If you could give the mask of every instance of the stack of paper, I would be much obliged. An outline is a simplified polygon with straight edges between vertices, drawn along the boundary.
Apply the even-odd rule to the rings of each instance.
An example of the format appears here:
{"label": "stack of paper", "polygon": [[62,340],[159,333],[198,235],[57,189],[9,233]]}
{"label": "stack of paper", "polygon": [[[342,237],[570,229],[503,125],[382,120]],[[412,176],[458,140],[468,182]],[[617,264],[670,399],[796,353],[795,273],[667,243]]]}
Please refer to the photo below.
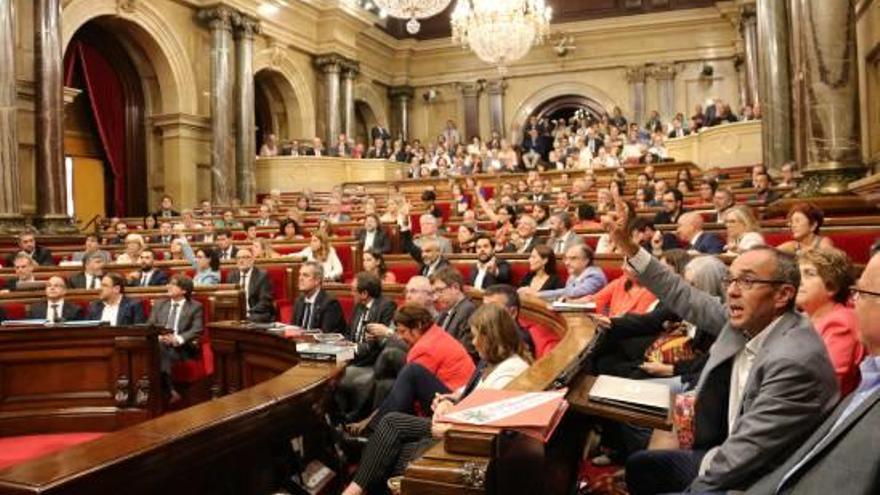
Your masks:
{"label": "stack of paper", "polygon": [[551,309],[558,312],[593,312],[596,310],[596,306],[595,302],[576,303],[574,302],[562,302],[556,301],[551,304]]}
{"label": "stack of paper", "polygon": [[327,344],[329,343],[297,343],[296,346],[297,351],[303,359],[341,362],[353,360],[355,353],[355,346],[351,344],[341,343]]}
{"label": "stack of paper", "polygon": [[596,402],[634,411],[666,416],[670,408],[671,396],[669,387],[663,384],[654,383],[644,380],[635,380],[605,375],[599,375],[588,393],[589,400]]}
{"label": "stack of paper", "polygon": [[545,443],[555,430],[568,407],[568,402],[564,399],[568,389],[546,392],[527,392],[503,390],[477,389],[458,404],[439,420],[459,424],[505,428],[515,430]]}

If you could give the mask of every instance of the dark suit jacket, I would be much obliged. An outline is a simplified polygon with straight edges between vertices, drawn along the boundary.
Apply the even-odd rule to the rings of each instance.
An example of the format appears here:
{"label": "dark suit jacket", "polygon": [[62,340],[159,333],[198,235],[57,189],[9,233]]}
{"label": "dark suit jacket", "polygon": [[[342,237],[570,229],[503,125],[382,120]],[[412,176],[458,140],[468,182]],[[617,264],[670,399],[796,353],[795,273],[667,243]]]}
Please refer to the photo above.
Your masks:
{"label": "dark suit jacket", "polygon": [[[84,316],[83,309],[78,305],[69,301],[65,300],[61,312],[61,316],[66,321],[73,321],[82,320]],[[46,319],[48,316],[48,312],[49,308],[47,300],[41,300],[31,305],[27,314],[29,319]]]}
{"label": "dark suit jacket", "polygon": [[221,260],[235,260],[238,250],[237,246],[233,245],[231,247],[230,255],[227,259],[223,257],[224,251],[220,250],[219,251],[219,247],[217,248],[220,254],[221,258]]}
{"label": "dark suit jacket", "polygon": [[652,258],[643,272],[638,276],[639,282],[657,296],[671,311],[700,328],[717,336],[699,379],[694,420],[694,450],[704,450],[719,447],[705,473],[695,479],[690,488],[694,492],[711,491],[743,490],[776,467],[793,453],[821,422],[838,400],[838,384],[824,344],[806,316],[792,311],[784,313],[777,324],[765,338],[763,345],[755,358],[742,395],[742,403],[736,424],[730,429],[728,425],[728,405],[732,365],[737,354],[748,343],[745,335],[731,326],[726,305],[706,293],[694,288]]}
{"label": "dark suit jacket", "polygon": [[382,139],[387,142],[391,139],[390,131],[386,128],[381,128],[378,126],[376,126],[371,129],[371,138],[373,143],[377,139]]}
{"label": "dark suit jacket", "polygon": [[[153,216],[158,219],[163,217],[163,211],[162,209],[158,209],[152,213]],[[170,217],[179,217],[180,213],[178,211],[171,209],[173,210],[168,210],[170,213]]]}
{"label": "dark suit jacket", "polygon": [[[797,450],[791,457],[774,471],[757,482],[747,491],[747,495],[795,494],[812,495],[824,495],[844,492],[855,495],[866,495],[880,493],[880,449],[876,448],[880,429],[880,390],[875,389],[832,433],[828,434],[852,399],[852,395],[840,403],[832,413]],[[806,462],[786,479],[780,490],[776,491],[786,474],[805,458]]]}
{"label": "dark suit jacket", "polygon": [[[668,138],[673,139],[679,137],[677,134],[676,130],[669,131]],[[690,135],[690,130],[682,128],[681,130],[682,132],[682,137]]]}
{"label": "dark suit jacket", "polygon": [[[465,296],[457,305],[439,314],[437,318],[437,324],[442,326],[445,321],[446,325],[442,328],[452,335],[464,346],[475,362],[479,361],[478,354],[473,344],[473,338],[469,323],[470,316],[476,311],[476,306],[470,299]],[[448,322],[446,322],[447,316],[451,311],[452,315]]]}
{"label": "dark suit jacket", "polygon": [[[339,302],[331,295],[324,290],[320,290],[316,298],[312,309],[311,324],[311,329],[319,329],[325,332],[347,333],[348,329],[342,308]],[[294,304],[294,310],[293,319],[290,323],[301,327],[305,309],[305,294],[300,294]]]}
{"label": "dark suit jacket", "polygon": [[[403,251],[409,254],[419,265],[419,274],[423,276],[427,276],[429,268],[425,263],[422,256],[422,249],[413,241],[412,230],[400,231],[400,235]],[[449,265],[449,262],[442,254],[436,269],[438,270],[443,267]]]}
{"label": "dark suit jacket", "polygon": [[352,148],[346,145],[340,149],[338,146],[333,146],[329,148],[328,156],[335,157],[347,157],[351,156],[352,152]]}
{"label": "dark suit jacket", "polygon": [[[357,343],[356,358],[353,364],[359,366],[371,365],[375,361],[382,349],[381,344],[377,340],[370,341],[366,340],[366,325],[370,323],[380,323],[387,326],[391,325],[397,305],[393,300],[382,297],[375,299],[369,309],[364,304],[357,304],[354,308],[347,338],[353,342]],[[366,312],[366,317],[358,333],[358,325]]]}
{"label": "dark suit jacket", "polygon": [[[250,311],[247,315],[248,321],[265,323],[274,321],[275,315],[274,299],[272,295],[271,283],[268,276],[264,271],[254,267],[248,281],[247,296]],[[236,284],[240,284],[240,273],[237,269],[229,273],[227,283]]]}
{"label": "dark suit jacket", "polygon": [[[156,268],[151,275],[148,281],[148,286],[162,286],[168,284],[169,277],[167,273]],[[140,274],[136,279],[130,281],[128,286],[140,286],[141,280]]]}
{"label": "dark suit jacket", "polygon": [[718,236],[712,233],[703,231],[697,240],[697,243],[691,245],[691,249],[698,251],[705,254],[718,254],[723,252],[725,244]]}
{"label": "dark suit jacket", "polygon": [[[68,281],[68,285],[72,288],[79,289],[86,289],[87,278],[85,272],[79,272],[70,277]],[[97,286],[100,287],[100,282],[101,276],[99,276],[97,282]]]}
{"label": "dark suit jacket", "polygon": [[[380,251],[384,254],[391,253],[391,242],[384,230],[381,227],[376,230],[372,247]],[[364,243],[366,236],[366,229],[362,229],[357,232],[356,238],[358,245],[362,252],[366,250]]]}
{"label": "dark suit jacket", "polygon": [[[560,279],[556,273],[551,273],[539,290],[542,291],[560,289],[564,287],[565,285]],[[528,272],[520,283],[520,287],[528,287],[531,283],[535,275],[535,272]]]}
{"label": "dark suit jacket", "polygon": [[[120,302],[117,317],[116,326],[124,326],[145,323],[146,319],[141,302],[123,296]],[[91,303],[89,308],[88,315],[88,320],[100,320],[105,306],[104,301],[98,300]]]}
{"label": "dark suit jacket", "polygon": [[523,248],[522,250],[512,247],[508,252],[520,252],[525,254],[529,254],[534,248],[536,246],[543,243],[543,241],[539,239],[537,235],[534,235],[529,241]]}
{"label": "dark suit jacket", "polygon": [[657,212],[654,218],[654,225],[663,225],[676,224],[678,220],[687,210],[682,209],[678,214],[674,216],[669,212],[665,210]]}
{"label": "dark suit jacket", "polygon": [[[180,314],[178,320],[178,335],[184,340],[184,344],[180,347],[193,352],[198,350],[198,337],[202,334],[204,326],[204,315],[202,303],[192,300],[186,300],[180,308]],[[165,328],[171,309],[171,301],[168,299],[163,299],[156,302],[153,306],[147,323],[158,328]]]}
{"label": "dark suit jacket", "polygon": [[[55,263],[50,250],[44,247],[37,245],[31,256],[39,265],[55,265]],[[8,255],[6,258],[6,266],[13,266],[15,256],[21,250],[16,250]]]}
{"label": "dark suit jacket", "polygon": [[[510,284],[511,278],[511,268],[509,262],[502,259],[495,257],[495,262],[498,269],[498,274],[494,275],[488,272],[484,276],[482,286],[476,288],[484,289],[492,285],[499,284]],[[471,267],[468,284],[473,286],[479,271],[476,264]]]}

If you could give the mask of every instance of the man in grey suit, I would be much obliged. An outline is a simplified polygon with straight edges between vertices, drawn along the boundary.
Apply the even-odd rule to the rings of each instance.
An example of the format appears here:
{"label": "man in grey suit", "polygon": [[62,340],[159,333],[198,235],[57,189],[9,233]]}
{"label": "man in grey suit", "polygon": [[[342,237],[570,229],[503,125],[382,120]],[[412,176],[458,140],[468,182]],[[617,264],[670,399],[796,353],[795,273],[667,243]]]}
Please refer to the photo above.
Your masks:
{"label": "man in grey suit", "polygon": [[824,344],[806,316],[794,311],[794,301],[800,281],[798,268],[793,257],[765,246],[746,251],[733,261],[727,283],[727,305],[686,283],[633,241],[626,226],[617,224],[612,229],[613,239],[627,257],[640,282],[658,297],[659,301],[687,321],[718,335],[698,382],[694,421],[694,445],[692,450],[659,450],[638,452],[629,458],[626,467],[627,484],[631,494],[636,495],[682,491],[689,487],[693,491],[744,490],[783,461],[812,433],[834,406],[838,397],[838,385]]}
{"label": "man in grey suit", "polygon": [[437,324],[453,336],[464,346],[476,363],[480,359],[473,343],[473,335],[470,328],[469,319],[476,309],[475,305],[463,291],[464,285],[464,278],[457,269],[451,266],[447,266],[437,271],[429,277],[434,291],[434,299],[435,305],[440,312],[437,318]]}
{"label": "man in grey suit", "polygon": [[551,237],[547,239],[547,244],[554,252],[559,257],[565,254],[571,247],[584,244],[584,240],[573,231],[573,221],[570,214],[566,212],[557,212],[552,215],[548,221]]}
{"label": "man in grey suit", "polygon": [[173,388],[171,377],[171,367],[174,362],[194,358],[200,353],[198,338],[203,333],[203,306],[198,302],[191,299],[194,287],[192,280],[184,275],[175,275],[169,281],[167,287],[168,298],[155,302],[148,320],[148,324],[165,331],[159,337],[161,360],[160,364],[163,383],[171,397],[171,403],[175,402],[181,398]]}
{"label": "man in grey suit", "polygon": [[861,382],[858,388],[839,404],[835,410],[804,444],[785,463],[753,485],[748,491],[749,495],[793,494],[822,495],[843,491],[849,494],[880,494],[880,422],[880,254],[874,254],[853,291],[853,296],[861,339],[870,353],[861,364]]}
{"label": "man in grey suit", "polygon": [[100,244],[97,236],[92,234],[86,236],[83,251],[73,253],[71,260],[77,262],[83,261],[86,256],[91,253],[98,253],[102,258],[105,263],[111,262],[112,258],[109,252],[100,249]]}

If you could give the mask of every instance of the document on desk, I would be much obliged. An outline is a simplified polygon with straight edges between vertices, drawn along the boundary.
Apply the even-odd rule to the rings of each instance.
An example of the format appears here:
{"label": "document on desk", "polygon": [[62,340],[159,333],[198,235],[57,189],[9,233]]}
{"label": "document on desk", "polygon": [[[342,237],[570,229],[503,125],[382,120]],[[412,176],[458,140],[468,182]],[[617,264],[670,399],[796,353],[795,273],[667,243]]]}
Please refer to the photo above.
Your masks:
{"label": "document on desk", "polygon": [[596,309],[596,302],[589,302],[581,303],[556,301],[551,304],[551,310],[558,312],[594,312]]}
{"label": "document on desk", "polygon": [[545,392],[526,392],[505,390],[477,389],[442,417],[441,421],[459,424],[506,428],[515,430],[544,442],[549,439],[568,407],[568,402],[564,399],[568,389]]}
{"label": "document on desk", "polygon": [[671,398],[669,387],[663,384],[654,383],[644,380],[635,380],[606,375],[599,375],[588,393],[588,399],[595,402],[640,412],[659,415],[667,415],[670,408]]}

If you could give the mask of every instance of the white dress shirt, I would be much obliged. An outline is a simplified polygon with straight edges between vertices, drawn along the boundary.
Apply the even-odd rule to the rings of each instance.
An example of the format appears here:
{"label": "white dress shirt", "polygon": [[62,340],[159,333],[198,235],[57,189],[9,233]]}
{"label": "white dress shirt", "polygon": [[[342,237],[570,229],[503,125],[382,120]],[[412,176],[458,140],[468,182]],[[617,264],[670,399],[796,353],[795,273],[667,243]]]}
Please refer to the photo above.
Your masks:
{"label": "white dress shirt", "polygon": [[366,231],[364,239],[364,250],[372,249],[374,246],[376,234],[376,231]]}
{"label": "white dress shirt", "polygon": [[116,326],[118,319],[118,313],[120,305],[118,301],[116,304],[110,304],[105,302],[101,317],[101,321],[107,323],[112,326]]}

